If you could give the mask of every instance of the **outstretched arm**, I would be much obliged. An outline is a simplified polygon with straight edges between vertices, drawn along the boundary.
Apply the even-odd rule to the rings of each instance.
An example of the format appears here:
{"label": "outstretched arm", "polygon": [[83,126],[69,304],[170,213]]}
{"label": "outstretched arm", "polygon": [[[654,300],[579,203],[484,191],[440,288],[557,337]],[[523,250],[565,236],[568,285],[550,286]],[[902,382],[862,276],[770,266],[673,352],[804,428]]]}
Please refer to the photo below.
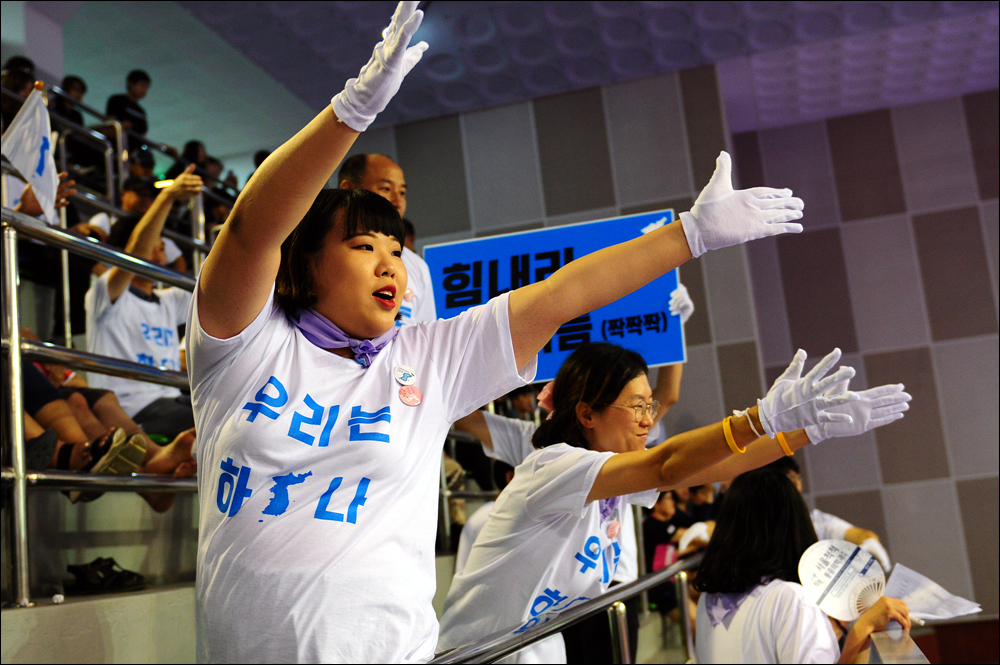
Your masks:
{"label": "outstretched arm", "polygon": [[[202,187],[202,179],[193,173],[193,164],[176,178],[172,184],[160,191],[150,207],[137,224],[131,235],[125,248],[125,252],[150,260],[157,245],[161,240],[162,231],[167,218],[175,201],[188,199],[198,194]],[[118,267],[111,267],[108,279],[108,289],[111,302],[115,302],[127,289],[134,275]]]}
{"label": "outstretched arm", "polygon": [[456,430],[472,435],[479,439],[482,444],[492,450],[493,446],[492,437],[482,411],[477,410],[455,422],[453,426]]}
{"label": "outstretched arm", "polygon": [[370,61],[316,118],[268,157],[243,189],[203,268],[198,285],[198,312],[202,328],[213,337],[227,338],[238,334],[258,315],[267,299],[280,265],[280,246],[304,216],[356,139],[385,107],[399,88],[403,78],[420,58],[428,46],[424,41],[409,47],[410,39],[419,26],[424,13],[416,9],[418,2],[400,2]]}
{"label": "outstretched arm", "polygon": [[509,302],[511,335],[518,368],[523,368],[543,347],[562,324],[617,300],[706,251],[786,232],[801,232],[802,226],[791,221],[802,217],[802,200],[791,197],[791,191],[763,188],[736,191],[732,187],[730,156],[723,151],[718,158],[716,171],[691,210],[681,214],[681,220],[629,241],[592,253],[566,265],[547,279],[512,291]]}

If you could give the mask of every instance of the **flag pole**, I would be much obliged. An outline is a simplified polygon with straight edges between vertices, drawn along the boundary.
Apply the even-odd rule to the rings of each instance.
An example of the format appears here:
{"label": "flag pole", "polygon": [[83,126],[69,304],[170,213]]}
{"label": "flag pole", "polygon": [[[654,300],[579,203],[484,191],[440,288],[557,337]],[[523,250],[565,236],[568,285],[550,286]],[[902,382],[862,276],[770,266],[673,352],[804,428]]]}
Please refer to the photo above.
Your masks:
{"label": "flag pole", "polygon": [[[69,261],[69,252],[63,248],[61,252],[62,286],[62,310],[64,329],[64,339],[66,348],[73,348],[72,338],[71,315]],[[48,108],[49,100],[45,83],[41,80],[36,80],[33,87],[40,92],[44,104]],[[67,230],[67,217],[66,208],[62,206],[59,210],[59,220],[60,226],[63,230]],[[56,141],[52,141],[52,145],[56,145]]]}

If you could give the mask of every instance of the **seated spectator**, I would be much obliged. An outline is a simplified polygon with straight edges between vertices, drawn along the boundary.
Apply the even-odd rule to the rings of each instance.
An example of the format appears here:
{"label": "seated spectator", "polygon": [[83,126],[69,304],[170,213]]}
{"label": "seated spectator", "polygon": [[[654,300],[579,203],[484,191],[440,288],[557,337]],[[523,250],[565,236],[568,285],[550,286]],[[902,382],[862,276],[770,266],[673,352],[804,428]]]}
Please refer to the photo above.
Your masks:
{"label": "seated spectator", "polygon": [[30,59],[24,56],[16,55],[10,57],[4,64],[2,70],[3,75],[9,72],[18,71],[26,74],[34,79],[35,75],[35,63]]}
{"label": "seated spectator", "polygon": [[[177,327],[186,321],[191,294],[179,288],[154,289],[154,282],[114,267],[101,275],[86,295],[88,350],[94,353],[181,371],[180,347]],[[176,388],[95,374],[91,380],[92,386],[114,391],[127,414],[147,432],[172,437],[194,426],[190,398]],[[125,218],[118,221],[110,234],[109,243],[139,257],[162,264],[166,259],[161,232],[173,203],[197,195],[202,186],[201,178],[193,174],[193,164],[168,187],[163,188],[141,219]]]}
{"label": "seated spectator", "polygon": [[[655,572],[676,562],[678,557],[677,546],[690,521],[679,516],[676,510],[673,492],[662,492],[643,524],[644,543],[646,559],[650,572]],[[676,588],[673,582],[669,581],[650,590],[649,594],[650,608],[679,622]],[[695,606],[692,600],[688,615],[694,617]]]}
{"label": "seated spectator", "polygon": [[[888,573],[891,569],[891,560],[878,535],[869,529],[857,527],[843,519],[815,509],[809,515],[819,540],[834,539],[847,541],[860,547],[876,557],[883,569]],[[771,463],[768,468],[787,476],[799,492],[803,491],[801,471],[797,463],[793,457],[783,457]]]}
{"label": "seated spectator", "polygon": [[[139,176],[130,176],[123,184],[123,190],[121,196],[121,208],[130,215],[118,219],[119,223],[126,220],[133,225],[150,209],[157,197],[159,192],[152,179]],[[179,272],[187,272],[187,263],[180,248],[170,239],[164,238],[166,265]],[[105,213],[99,213],[91,217],[88,222],[90,226],[101,230],[107,239],[111,231],[111,218]],[[103,264],[98,264],[94,271],[99,276],[107,269]]]}
{"label": "seated spectator", "polygon": [[532,386],[529,385],[518,388],[507,395],[507,399],[510,405],[509,416],[517,418],[521,420],[536,421],[540,420],[537,406],[535,389]]}
{"label": "seated spectator", "polygon": [[147,115],[144,109],[138,102],[145,98],[151,84],[151,78],[147,72],[137,69],[128,73],[126,81],[126,93],[114,95],[107,100],[106,115],[119,121],[124,129],[140,136],[144,136],[148,130]]}
{"label": "seated spectator", "polygon": [[71,98],[71,100],[59,95],[55,95],[50,105],[50,111],[77,125],[83,126],[85,122],[82,114],[73,102],[82,102],[87,90],[86,84],[82,78],[70,75],[63,78],[59,88]]}
{"label": "seated spectator", "polygon": [[141,177],[149,179],[154,177],[155,159],[151,150],[146,145],[130,151],[129,168],[129,176]]}
{"label": "seated spectator", "polygon": [[908,631],[911,624],[905,602],[884,596],[852,625],[841,650],[825,613],[807,596],[798,581],[798,563],[805,550],[817,540],[807,508],[800,494],[786,476],[766,467],[735,478],[719,516],[715,534],[708,547],[693,587],[703,593],[697,608],[697,663],[842,663],[867,662],[866,650],[871,633],[883,629],[891,619],[899,622]]}
{"label": "seated spectator", "polygon": [[[18,68],[9,69],[5,67],[0,78],[0,86],[24,98],[30,94],[34,83],[34,75]],[[14,99],[4,94],[0,99],[0,118],[4,132],[11,123],[23,104],[22,100]]]}
{"label": "seated spectator", "polygon": [[707,484],[689,488],[690,495],[689,508],[689,516],[696,522],[706,522],[714,519],[713,505],[714,495],[714,486],[711,484]]}
{"label": "seated spectator", "polygon": [[[22,361],[26,451],[29,468],[40,470],[45,468],[108,475],[126,475],[137,472],[187,477],[194,476],[196,465],[191,454],[194,438],[194,429],[181,433],[168,446],[160,446],[152,442],[138,426],[122,412],[112,392],[77,387],[59,392],[35,363]],[[161,513],[173,505],[173,493],[148,493],[142,495],[153,509]],[[69,492],[72,502],[94,500],[100,493]],[[48,461],[41,457],[44,450],[51,450]]]}
{"label": "seated spectator", "polygon": [[189,140],[184,146],[181,155],[182,159],[176,161],[166,173],[165,178],[169,180],[174,179],[183,172],[189,164],[195,164],[195,173],[203,177],[208,175],[205,166],[207,154],[204,144],[199,140]]}

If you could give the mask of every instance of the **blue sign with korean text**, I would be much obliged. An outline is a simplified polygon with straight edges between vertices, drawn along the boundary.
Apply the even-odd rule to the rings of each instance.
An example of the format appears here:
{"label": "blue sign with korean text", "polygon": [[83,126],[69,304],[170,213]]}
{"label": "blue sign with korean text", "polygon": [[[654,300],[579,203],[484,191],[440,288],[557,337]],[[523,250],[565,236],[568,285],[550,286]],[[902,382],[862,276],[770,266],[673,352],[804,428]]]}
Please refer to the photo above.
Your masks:
{"label": "blue sign with korean text", "polygon": [[[430,269],[438,317],[450,318],[503,293],[545,279],[567,263],[603,248],[630,240],[675,220],[673,210],[658,211],[566,226],[424,247],[424,258]],[[595,341],[608,341],[639,352],[650,366],[684,362],[686,358],[683,329],[679,317],[669,313],[670,295],[679,282],[676,269],[624,298],[564,324],[539,355],[536,381],[550,381],[573,350],[584,344]]]}

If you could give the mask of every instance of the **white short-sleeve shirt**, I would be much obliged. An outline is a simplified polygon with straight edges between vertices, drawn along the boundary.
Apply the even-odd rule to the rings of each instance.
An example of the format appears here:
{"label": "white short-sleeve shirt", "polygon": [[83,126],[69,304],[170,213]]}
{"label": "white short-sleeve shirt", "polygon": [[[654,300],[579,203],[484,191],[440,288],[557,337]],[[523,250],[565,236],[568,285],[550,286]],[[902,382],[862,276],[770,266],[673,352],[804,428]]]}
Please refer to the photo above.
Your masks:
{"label": "white short-sleeve shirt", "polygon": [[[198,659],[215,662],[416,662],[432,658],[438,634],[432,600],[436,588],[434,550],[442,444],[452,421],[533,378],[534,360],[518,374],[510,335],[506,294],[452,319],[403,327],[367,368],[311,344],[276,305],[273,292],[263,310],[243,332],[227,340],[214,339],[201,329],[193,302],[187,340],[195,419],[198,430],[200,515],[196,597]],[[424,401],[413,407],[401,402],[395,368],[406,366]]]}
{"label": "white short-sleeve shirt", "polygon": [[[85,296],[87,345],[90,352],[172,370],[181,371],[180,348],[177,327],[186,322],[191,293],[175,287],[153,290],[153,297],[147,297],[136,288],[130,285],[112,304],[107,286],[112,272],[108,271],[94,281]],[[177,397],[182,393],[176,388],[94,373],[88,377],[91,387],[111,390],[115,393],[124,411],[130,416],[134,416],[156,399]]]}
{"label": "white short-sleeve shirt", "polygon": [[438,650],[450,649],[503,630],[517,633],[548,622],[569,608],[603,593],[611,584],[621,553],[621,520],[630,503],[652,506],[657,496],[656,490],[589,503],[586,499],[601,468],[614,453],[590,451],[559,443],[531,453],[516,470],[513,481],[500,495],[470,553],[463,573],[454,578],[444,605]]}
{"label": "white short-sleeve shirt", "polygon": [[[493,444],[492,450],[484,444],[483,449],[486,455],[504,462],[516,468],[530,454],[535,451],[532,441],[532,436],[539,426],[534,422],[500,416],[486,412],[483,413]],[[621,552],[618,567],[613,580],[620,583],[627,583],[638,579],[638,549],[635,531],[635,522],[632,510],[627,508],[622,515],[621,527],[622,531],[620,540]]]}
{"label": "white short-sleeve shirt", "polygon": [[844,540],[847,530],[853,528],[854,525],[836,516],[815,509],[810,512],[811,520],[817,535],[817,540],[825,540],[829,539]]}
{"label": "white short-sleeve shirt", "polygon": [[[404,293],[404,299],[400,309],[400,324],[403,325],[436,320],[436,307],[429,268],[424,260],[417,254],[404,246],[401,258],[406,268],[408,277],[407,288],[408,293]],[[409,296],[410,300],[405,299]]]}
{"label": "white short-sleeve shirt", "polygon": [[828,618],[815,603],[807,599],[802,585],[781,580],[774,580],[767,584],[756,587],[729,618],[713,626],[706,607],[707,594],[702,594],[697,607],[698,638],[696,642],[696,661],[701,663],[835,663],[840,657],[840,650]]}

